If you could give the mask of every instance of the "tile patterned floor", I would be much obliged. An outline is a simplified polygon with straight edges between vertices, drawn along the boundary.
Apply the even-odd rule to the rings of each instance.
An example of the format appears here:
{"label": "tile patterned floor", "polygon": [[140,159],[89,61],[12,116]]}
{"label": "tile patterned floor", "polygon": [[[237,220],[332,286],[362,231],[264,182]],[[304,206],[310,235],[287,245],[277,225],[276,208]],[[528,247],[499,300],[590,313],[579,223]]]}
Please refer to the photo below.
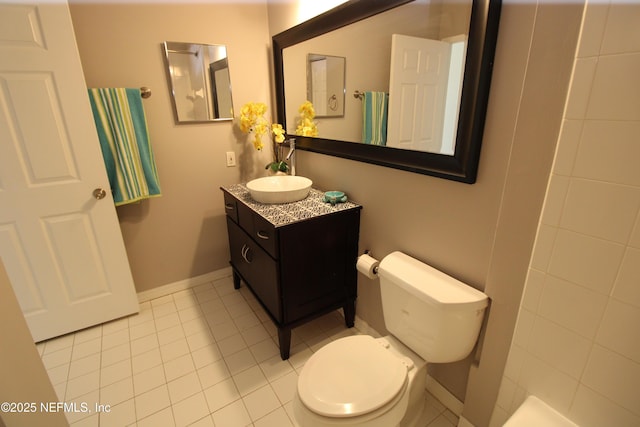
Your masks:
{"label": "tile patterned floor", "polygon": [[[285,362],[280,359],[277,341],[277,331],[260,305],[244,286],[239,292],[233,289],[230,277],[143,303],[139,314],[97,326],[38,344],[38,350],[61,402],[85,402],[92,410],[95,404],[109,405],[109,412],[66,413],[71,426],[137,426],[294,427],[291,402],[298,374],[310,355],[331,340],[358,332],[357,328],[345,329],[342,316],[335,312],[295,329],[292,334],[291,358]],[[431,396],[427,396],[426,427],[452,427],[457,425],[457,417]]]}

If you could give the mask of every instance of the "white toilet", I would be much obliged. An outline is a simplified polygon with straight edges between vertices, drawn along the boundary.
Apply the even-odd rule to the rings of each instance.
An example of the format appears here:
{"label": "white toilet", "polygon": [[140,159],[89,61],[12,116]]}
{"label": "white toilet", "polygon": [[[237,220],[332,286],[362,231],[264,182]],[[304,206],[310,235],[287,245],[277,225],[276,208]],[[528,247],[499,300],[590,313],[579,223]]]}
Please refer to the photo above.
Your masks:
{"label": "white toilet", "polygon": [[440,363],[453,362],[465,358],[475,346],[488,300],[486,295],[427,265],[400,252],[393,252],[381,261],[378,271],[381,289],[383,312],[386,327],[392,335],[377,339],[367,335],[358,335],[340,339],[328,344],[311,356],[301,371],[293,404],[295,418],[300,427],[349,426],[388,427],[396,426],[411,427],[418,425],[424,402],[427,362]]}

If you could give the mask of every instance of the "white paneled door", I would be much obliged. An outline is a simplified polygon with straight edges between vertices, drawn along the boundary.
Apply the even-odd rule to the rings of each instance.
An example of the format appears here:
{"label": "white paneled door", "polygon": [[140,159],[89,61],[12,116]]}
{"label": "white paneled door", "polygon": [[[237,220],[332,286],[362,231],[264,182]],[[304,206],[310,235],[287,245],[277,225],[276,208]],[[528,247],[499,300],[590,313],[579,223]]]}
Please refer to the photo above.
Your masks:
{"label": "white paneled door", "polygon": [[68,8],[64,0],[39,4],[0,1],[0,253],[34,339],[39,341],[137,312],[137,299],[93,120]]}
{"label": "white paneled door", "polygon": [[446,42],[393,34],[392,39],[387,137],[387,146],[438,153],[441,149],[450,61],[451,45]]}

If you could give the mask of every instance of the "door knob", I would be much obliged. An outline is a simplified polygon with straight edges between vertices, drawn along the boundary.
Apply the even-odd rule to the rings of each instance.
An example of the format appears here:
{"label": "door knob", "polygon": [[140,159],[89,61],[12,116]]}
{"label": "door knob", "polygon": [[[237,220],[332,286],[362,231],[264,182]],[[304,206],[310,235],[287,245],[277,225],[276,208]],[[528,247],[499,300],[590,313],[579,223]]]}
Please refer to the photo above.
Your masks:
{"label": "door knob", "polygon": [[93,197],[94,195],[95,199],[100,200],[107,196],[105,195],[107,194],[105,190],[101,188],[96,188],[93,192]]}

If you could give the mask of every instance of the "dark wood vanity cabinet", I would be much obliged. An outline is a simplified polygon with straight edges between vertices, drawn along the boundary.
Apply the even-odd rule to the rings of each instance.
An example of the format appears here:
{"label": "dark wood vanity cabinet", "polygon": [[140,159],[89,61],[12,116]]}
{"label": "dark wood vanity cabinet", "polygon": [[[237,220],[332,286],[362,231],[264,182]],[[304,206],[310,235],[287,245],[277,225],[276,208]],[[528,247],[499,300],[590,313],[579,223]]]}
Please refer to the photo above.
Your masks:
{"label": "dark wood vanity cabinet", "polygon": [[313,189],[307,198],[299,202],[277,205],[266,205],[253,201],[244,185],[238,184],[223,188],[234,286],[238,290],[243,280],[268,313],[278,329],[280,353],[283,360],[289,357],[291,329],[335,309],[343,308],[347,328],[354,325],[357,275],[356,267],[361,206],[350,202],[334,206],[322,202],[323,193]]}

